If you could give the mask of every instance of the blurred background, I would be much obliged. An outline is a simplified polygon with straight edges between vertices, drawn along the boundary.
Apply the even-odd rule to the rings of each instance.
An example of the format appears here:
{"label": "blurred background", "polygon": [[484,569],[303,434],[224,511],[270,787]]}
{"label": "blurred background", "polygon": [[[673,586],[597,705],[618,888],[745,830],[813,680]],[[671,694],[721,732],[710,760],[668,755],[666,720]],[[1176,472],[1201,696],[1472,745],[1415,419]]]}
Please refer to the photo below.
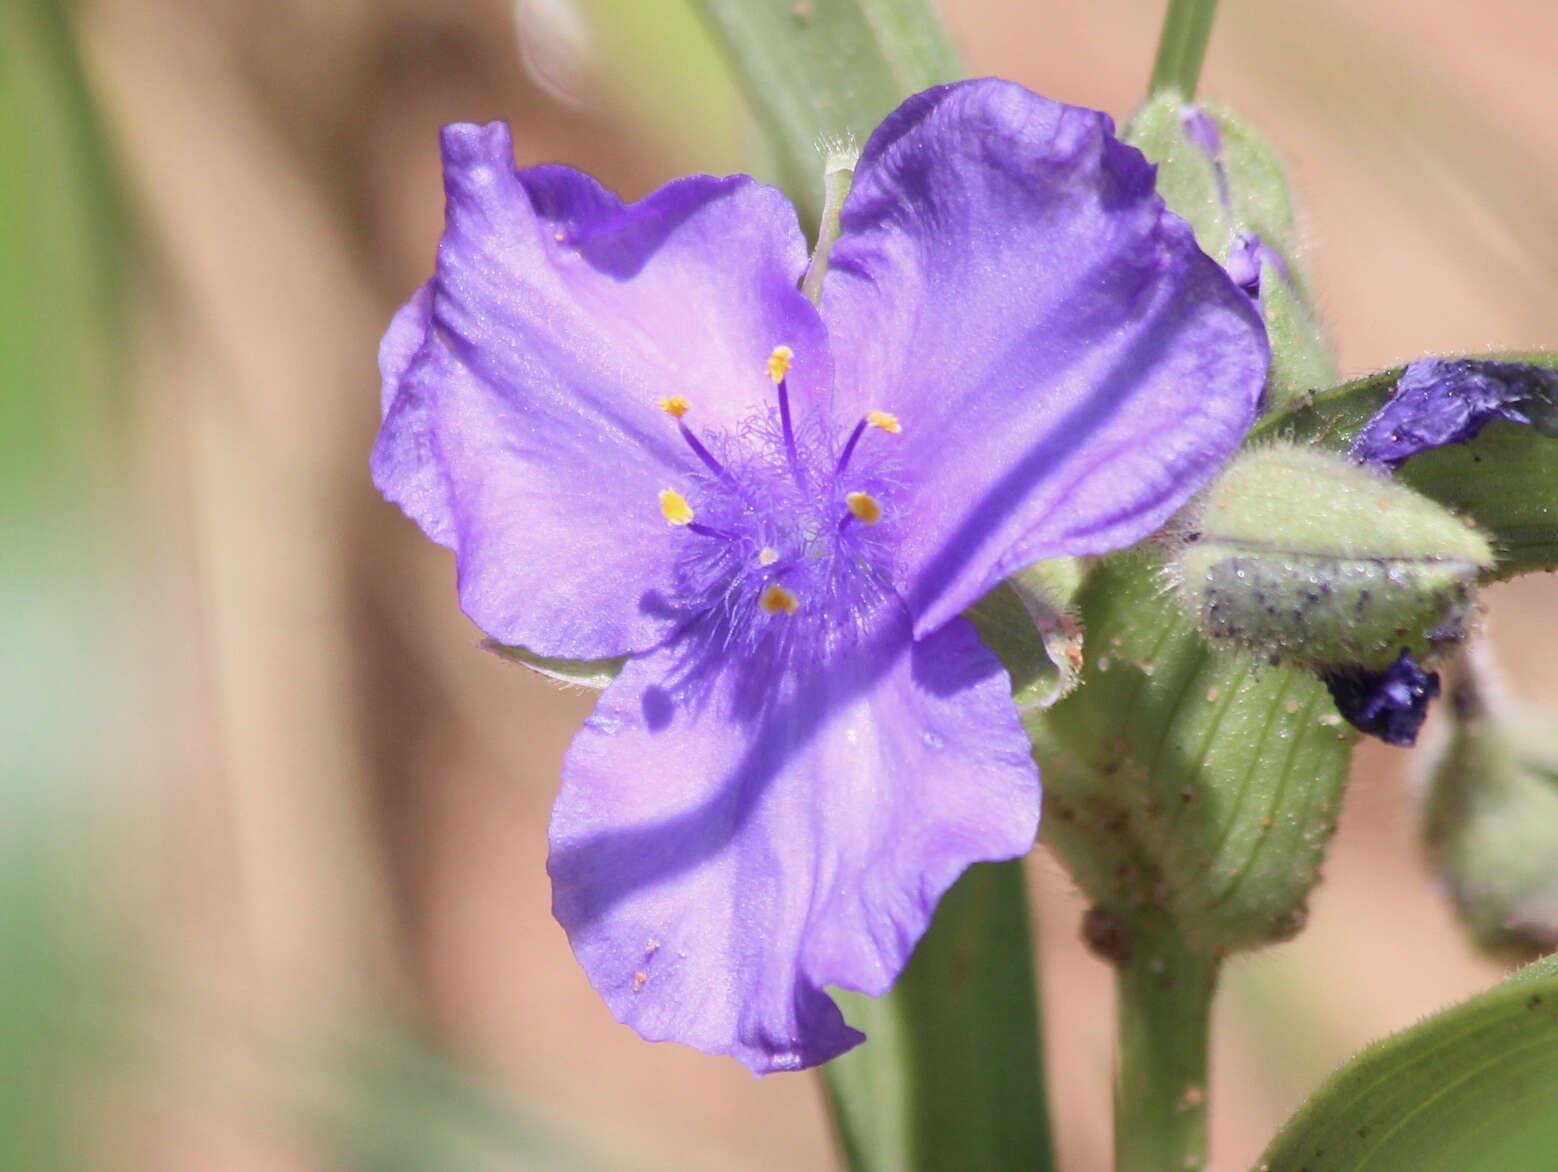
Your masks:
{"label": "blurred background", "polygon": [[[608,1017],[550,917],[544,828],[565,746],[592,703],[484,652],[455,602],[452,561],[372,491],[366,465],[378,418],[377,339],[393,311],[429,273],[443,215],[435,131],[448,120],[511,120],[520,164],[566,160],[631,198],[680,173],[750,169],[755,136],[725,71],[680,0],[81,0],[0,0],[0,1054],[0,1167],[22,1169],[777,1169],[829,1167],[834,1159],[818,1083],[809,1075],[754,1079],[734,1062],[643,1041]],[[1558,345],[1557,7],[1532,0],[1270,0],[1224,5],[1202,86],[1258,123],[1285,154],[1308,221],[1310,274],[1348,375],[1434,353]],[[1231,964],[1219,1004],[1212,1093],[1215,1167],[1242,1168],[1324,1073],[1370,1039],[1490,984],[1502,971],[1466,946],[1424,867],[1414,838],[1413,753],[1365,747],[1308,929],[1296,941]],[[943,9],[970,68],[1123,117],[1144,91],[1162,6],[1148,1],[944,0]],[[1042,850],[1032,867],[1055,1123],[1064,1168],[1099,1169],[1109,1162],[1110,979],[1076,937],[1082,902]],[[1553,703],[1558,691],[1553,581],[1536,576],[1492,592],[1486,628],[1516,688]]]}

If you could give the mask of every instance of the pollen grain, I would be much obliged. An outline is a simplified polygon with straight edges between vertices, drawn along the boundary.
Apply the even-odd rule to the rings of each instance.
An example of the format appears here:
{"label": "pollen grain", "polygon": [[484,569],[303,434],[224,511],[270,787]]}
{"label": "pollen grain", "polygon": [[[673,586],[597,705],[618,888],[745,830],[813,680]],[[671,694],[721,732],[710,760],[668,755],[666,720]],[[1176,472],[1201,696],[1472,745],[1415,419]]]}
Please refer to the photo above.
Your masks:
{"label": "pollen grain", "polygon": [[775,615],[782,612],[788,615],[795,613],[799,606],[799,601],[793,593],[778,583],[770,584],[762,593],[759,602],[761,608],[767,615]]}
{"label": "pollen grain", "polygon": [[868,493],[861,491],[847,493],[845,499],[850,512],[857,518],[868,525],[874,524],[879,520],[882,514],[882,508],[879,502]]}
{"label": "pollen grain", "polygon": [[684,526],[690,524],[694,518],[693,510],[684,497],[673,489],[668,488],[660,491],[658,495],[661,512],[667,522],[674,526]]}
{"label": "pollen grain", "polygon": [[899,434],[903,430],[896,415],[880,410],[870,410],[865,419],[871,425],[877,427],[890,434]]}
{"label": "pollen grain", "polygon": [[791,368],[794,357],[794,352],[792,348],[786,345],[779,345],[774,348],[767,361],[767,375],[776,384],[781,382]]}

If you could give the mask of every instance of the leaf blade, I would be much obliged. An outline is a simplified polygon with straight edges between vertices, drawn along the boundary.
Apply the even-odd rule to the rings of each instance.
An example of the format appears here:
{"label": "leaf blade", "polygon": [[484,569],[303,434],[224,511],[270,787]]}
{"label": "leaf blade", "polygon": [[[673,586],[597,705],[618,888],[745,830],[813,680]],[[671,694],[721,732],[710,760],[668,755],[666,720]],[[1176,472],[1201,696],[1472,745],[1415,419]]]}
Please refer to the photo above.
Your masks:
{"label": "leaf blade", "polygon": [[1308,1167],[1314,1172],[1394,1172],[1427,1168],[1492,1169],[1542,1167],[1558,1147],[1558,1115],[1549,1108],[1558,1091],[1558,957],[1548,957],[1522,970],[1487,991],[1374,1044],[1333,1074],[1286,1125],[1267,1149],[1257,1167],[1273,1169]]}

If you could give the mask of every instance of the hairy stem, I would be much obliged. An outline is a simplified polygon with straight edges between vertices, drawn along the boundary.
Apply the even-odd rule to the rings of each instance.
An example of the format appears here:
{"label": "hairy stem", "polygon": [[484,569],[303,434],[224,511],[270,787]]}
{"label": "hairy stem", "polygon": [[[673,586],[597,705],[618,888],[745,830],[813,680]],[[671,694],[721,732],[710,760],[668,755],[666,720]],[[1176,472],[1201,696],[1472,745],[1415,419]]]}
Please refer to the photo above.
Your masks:
{"label": "hairy stem", "polygon": [[1167,917],[1152,911],[1131,918],[1116,959],[1117,1048],[1115,1090],[1115,1172],[1187,1172],[1204,1167],[1207,1150],[1207,1074],[1212,1002],[1220,961],[1189,948]]}

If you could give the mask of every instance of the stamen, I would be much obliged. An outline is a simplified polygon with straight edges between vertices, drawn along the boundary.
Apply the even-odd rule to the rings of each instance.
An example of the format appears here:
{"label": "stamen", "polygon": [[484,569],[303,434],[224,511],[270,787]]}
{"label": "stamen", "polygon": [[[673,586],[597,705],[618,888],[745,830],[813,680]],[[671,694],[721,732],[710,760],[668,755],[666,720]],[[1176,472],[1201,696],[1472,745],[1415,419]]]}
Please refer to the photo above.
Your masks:
{"label": "stamen", "polygon": [[774,348],[767,362],[767,372],[771,380],[777,384],[778,399],[783,437],[788,462],[797,486],[805,491],[807,487],[805,474],[801,464],[796,443],[790,408],[786,375],[793,362],[794,352],[788,345],[779,345]]}
{"label": "stamen", "polygon": [[781,382],[791,367],[795,353],[788,345],[779,345],[774,348],[767,362],[767,372],[770,379],[777,385]]}
{"label": "stamen", "polygon": [[868,425],[877,427],[890,434],[899,434],[903,430],[896,416],[890,413],[873,409],[858,423],[851,433],[838,460],[834,476],[842,474],[847,466],[855,448]]}
{"label": "stamen", "polygon": [[683,396],[671,396],[658,399],[657,404],[659,409],[680,420],[690,409],[690,402]]}
{"label": "stamen", "polygon": [[879,520],[882,514],[882,508],[879,502],[868,493],[861,491],[847,493],[845,498],[850,513],[867,525],[873,525]]}
{"label": "stamen", "polygon": [[660,491],[658,495],[661,512],[667,522],[674,526],[686,526],[693,522],[694,515],[693,510],[684,497],[673,489],[667,488]]}
{"label": "stamen", "polygon": [[714,474],[731,480],[724,467],[690,430],[680,417],[680,413],[670,412],[677,417],[679,430],[682,437],[694,453]]}
{"label": "stamen", "polygon": [[770,616],[780,613],[791,614],[795,613],[799,606],[799,601],[795,595],[780,584],[775,583],[768,586],[761,595],[759,603],[762,610]]}
{"label": "stamen", "polygon": [[779,554],[777,550],[771,547],[764,547],[759,552],[757,560],[760,566],[769,566],[775,563],[779,558]]}
{"label": "stamen", "polygon": [[890,434],[901,434],[902,428],[896,415],[880,410],[870,410],[867,415],[865,422]]}

